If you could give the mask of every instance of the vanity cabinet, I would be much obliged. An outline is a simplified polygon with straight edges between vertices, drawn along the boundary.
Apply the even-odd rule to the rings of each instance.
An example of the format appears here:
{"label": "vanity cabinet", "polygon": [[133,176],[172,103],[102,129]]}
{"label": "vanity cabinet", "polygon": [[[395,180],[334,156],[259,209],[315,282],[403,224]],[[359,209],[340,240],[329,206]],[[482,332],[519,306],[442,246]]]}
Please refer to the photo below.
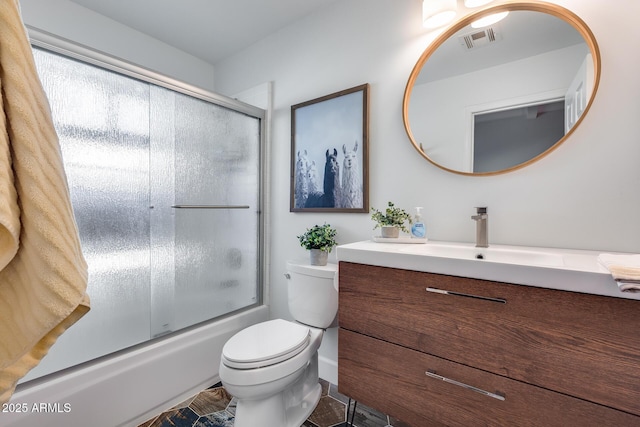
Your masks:
{"label": "vanity cabinet", "polygon": [[593,295],[346,262],[340,262],[339,333],[339,392],[418,427],[435,426],[640,426],[640,301]]}

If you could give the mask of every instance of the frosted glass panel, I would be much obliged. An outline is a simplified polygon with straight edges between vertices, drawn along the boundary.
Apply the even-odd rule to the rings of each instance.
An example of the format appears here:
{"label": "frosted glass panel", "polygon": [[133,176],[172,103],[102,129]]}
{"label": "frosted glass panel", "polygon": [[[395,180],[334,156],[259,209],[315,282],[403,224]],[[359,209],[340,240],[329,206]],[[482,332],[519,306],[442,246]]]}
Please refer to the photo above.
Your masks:
{"label": "frosted glass panel", "polygon": [[251,205],[255,211],[258,203],[259,153],[259,120],[231,110],[183,95],[176,94],[176,204],[204,204]]}
{"label": "frosted glass panel", "polygon": [[35,50],[34,54],[43,85],[49,99],[56,128],[58,132],[74,210],[84,254],[89,268],[88,292],[92,307],[89,313],[63,335],[43,361],[29,376],[35,376],[77,364],[147,340],[149,336],[149,177],[149,85],[42,50]]}
{"label": "frosted glass panel", "polygon": [[178,94],[176,98],[175,130],[176,204],[203,207],[194,209],[176,209],[175,220],[175,257],[176,279],[175,288],[176,314],[176,328],[185,327],[256,303],[258,283],[259,148],[260,134],[259,120],[228,109]]}
{"label": "frosted glass panel", "polygon": [[176,328],[186,327],[211,318],[216,317],[253,304],[257,303],[257,250],[256,239],[257,235],[255,213],[248,210],[231,210],[181,209],[176,211],[176,276],[175,291],[176,309],[175,314]]}
{"label": "frosted glass panel", "polygon": [[151,102],[151,145],[150,174],[152,178],[150,182],[150,202],[153,207],[150,211],[151,231],[151,307],[151,336],[156,337],[167,334],[175,330],[174,321],[174,285],[175,281],[174,252],[175,241],[174,210],[170,207],[174,204],[175,184],[175,119],[174,115],[175,107],[175,93],[171,91],[155,86],[151,86],[150,90]]}

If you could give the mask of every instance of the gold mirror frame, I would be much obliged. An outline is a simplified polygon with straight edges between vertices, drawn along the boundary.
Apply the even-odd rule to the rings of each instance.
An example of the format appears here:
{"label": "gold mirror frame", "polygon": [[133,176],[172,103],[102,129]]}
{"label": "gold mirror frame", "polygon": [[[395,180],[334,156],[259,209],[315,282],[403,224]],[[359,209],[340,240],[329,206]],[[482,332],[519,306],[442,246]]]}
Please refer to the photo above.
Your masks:
{"label": "gold mirror frame", "polygon": [[[581,123],[591,107],[599,85],[601,70],[601,56],[595,37],[584,21],[572,12],[558,5],[539,2],[517,2],[493,6],[467,15],[446,30],[431,43],[419,58],[410,75],[405,89],[403,101],[403,123],[408,136],[415,149],[427,160],[434,165],[446,171],[462,175],[473,176],[488,176],[502,174],[522,168],[539,160],[553,151],[565,141]],[[475,173],[460,171],[443,166],[433,160],[421,149],[421,145],[416,140],[411,129],[409,121],[409,105],[414,84],[425,63],[439,47],[453,35],[476,20],[485,16],[506,11],[536,11],[552,15],[559,18],[573,26],[583,37],[591,52],[594,64],[594,74],[593,91],[584,110],[571,129],[559,140],[544,152],[524,162],[508,168],[496,171]]]}

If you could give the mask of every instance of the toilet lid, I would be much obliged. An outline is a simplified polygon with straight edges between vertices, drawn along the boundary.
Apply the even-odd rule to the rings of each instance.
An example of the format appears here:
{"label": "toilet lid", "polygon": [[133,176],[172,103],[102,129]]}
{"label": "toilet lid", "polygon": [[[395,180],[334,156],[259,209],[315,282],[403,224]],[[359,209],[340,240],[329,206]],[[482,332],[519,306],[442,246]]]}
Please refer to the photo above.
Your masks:
{"label": "toilet lid", "polygon": [[308,327],[281,319],[275,319],[251,326],[237,333],[224,345],[222,354],[228,366],[242,368],[251,368],[270,365],[289,359],[304,350],[310,341],[310,331]]}

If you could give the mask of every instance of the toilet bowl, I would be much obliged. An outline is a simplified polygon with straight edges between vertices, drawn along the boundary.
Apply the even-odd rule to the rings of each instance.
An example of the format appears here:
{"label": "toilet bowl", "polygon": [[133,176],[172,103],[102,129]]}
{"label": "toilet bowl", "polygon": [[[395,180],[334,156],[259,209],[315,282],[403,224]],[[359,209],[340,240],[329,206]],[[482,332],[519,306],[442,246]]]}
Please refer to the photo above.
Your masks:
{"label": "toilet bowl", "polygon": [[296,321],[274,319],[251,326],[239,332],[229,339],[223,348],[219,374],[224,387],[237,401],[234,427],[254,427],[262,425],[270,425],[282,427],[299,427],[310,415],[320,398],[321,390],[318,375],[318,351],[326,328],[333,324],[337,313],[337,267],[334,263],[324,267],[306,265],[302,263],[287,262],[287,270],[289,301],[289,308]]}

